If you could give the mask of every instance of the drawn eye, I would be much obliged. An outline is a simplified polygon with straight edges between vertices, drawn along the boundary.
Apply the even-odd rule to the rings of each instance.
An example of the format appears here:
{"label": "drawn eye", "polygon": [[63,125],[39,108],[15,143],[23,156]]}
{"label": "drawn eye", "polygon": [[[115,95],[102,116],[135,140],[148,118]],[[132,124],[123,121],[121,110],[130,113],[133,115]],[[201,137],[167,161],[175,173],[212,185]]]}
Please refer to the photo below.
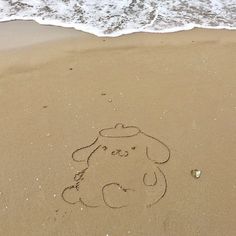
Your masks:
{"label": "drawn eye", "polygon": [[133,150],[137,149],[136,148],[135,146],[130,148]]}
{"label": "drawn eye", "polygon": [[102,148],[104,151],[108,149],[106,148],[108,147],[104,146]]}

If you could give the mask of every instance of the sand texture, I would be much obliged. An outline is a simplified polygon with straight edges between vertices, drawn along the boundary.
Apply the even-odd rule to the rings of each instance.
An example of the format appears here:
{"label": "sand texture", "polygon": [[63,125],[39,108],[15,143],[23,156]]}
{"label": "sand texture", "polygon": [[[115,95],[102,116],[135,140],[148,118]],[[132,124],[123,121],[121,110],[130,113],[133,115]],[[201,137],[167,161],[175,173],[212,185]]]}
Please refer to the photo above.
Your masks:
{"label": "sand texture", "polygon": [[[122,236],[128,235],[141,236],[205,236],[236,235],[236,151],[235,146],[236,142],[236,31],[194,30],[192,31],[169,34],[137,34],[115,38],[99,38],[88,35],[82,37],[77,33],[72,37],[34,44],[0,52],[0,235],[9,235]],[[201,170],[200,178],[195,178],[190,174],[193,169]]]}

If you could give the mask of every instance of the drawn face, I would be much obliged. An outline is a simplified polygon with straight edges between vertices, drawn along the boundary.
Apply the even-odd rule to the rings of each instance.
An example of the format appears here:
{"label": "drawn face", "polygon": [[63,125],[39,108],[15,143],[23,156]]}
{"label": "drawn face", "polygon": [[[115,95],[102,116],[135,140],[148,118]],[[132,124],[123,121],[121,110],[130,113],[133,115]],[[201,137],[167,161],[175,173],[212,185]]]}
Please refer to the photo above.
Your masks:
{"label": "drawn face", "polygon": [[86,160],[89,165],[89,161],[97,157],[101,159],[106,158],[103,160],[109,160],[108,158],[114,158],[134,160],[141,160],[145,159],[153,162],[158,164],[162,164],[168,161],[170,156],[170,151],[168,147],[164,143],[157,139],[153,137],[142,132],[138,127],[130,126],[125,126],[121,124],[118,124],[113,128],[104,129],[99,132],[99,135],[93,143],[87,146],[80,148],[73,152],[72,157],[74,161],[81,162],[86,162]]}
{"label": "drawn face", "polygon": [[101,147],[104,152],[112,157],[127,158],[129,156],[135,151],[136,147],[137,146],[124,145],[120,145],[116,144],[118,145],[102,145]]}

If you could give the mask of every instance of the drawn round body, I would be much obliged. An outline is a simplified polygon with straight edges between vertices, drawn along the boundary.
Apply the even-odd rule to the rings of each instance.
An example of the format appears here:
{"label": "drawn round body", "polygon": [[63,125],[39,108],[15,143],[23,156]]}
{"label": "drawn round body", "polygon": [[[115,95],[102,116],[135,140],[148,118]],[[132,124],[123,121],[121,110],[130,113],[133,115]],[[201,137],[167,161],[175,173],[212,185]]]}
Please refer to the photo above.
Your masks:
{"label": "drawn round body", "polygon": [[78,198],[87,206],[96,207],[104,204],[112,208],[118,208],[134,204],[144,204],[147,206],[151,206],[158,202],[165,194],[167,187],[167,182],[164,174],[158,165],[167,162],[170,156],[169,149],[165,144],[158,140],[141,132],[137,127],[126,127],[118,123],[114,128],[105,129],[100,131],[98,136],[92,144],[76,150],[73,154],[73,160],[87,163],[87,167],[83,174],[83,176],[77,183]]}

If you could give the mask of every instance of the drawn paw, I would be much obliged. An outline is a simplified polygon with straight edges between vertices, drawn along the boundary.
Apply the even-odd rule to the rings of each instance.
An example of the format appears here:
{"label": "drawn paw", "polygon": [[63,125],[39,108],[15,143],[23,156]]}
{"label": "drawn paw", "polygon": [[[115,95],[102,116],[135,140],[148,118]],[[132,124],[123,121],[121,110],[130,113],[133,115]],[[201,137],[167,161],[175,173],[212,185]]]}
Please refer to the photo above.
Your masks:
{"label": "drawn paw", "polygon": [[132,197],[132,196],[135,191],[135,190],[122,187],[120,184],[116,183],[109,183],[102,188],[103,199],[105,204],[109,207],[115,209],[126,207],[130,204]]}
{"label": "drawn paw", "polygon": [[77,204],[75,203],[79,202],[79,193],[75,185],[73,185],[68,187],[67,187],[63,190],[62,195],[63,200],[70,204]]}

